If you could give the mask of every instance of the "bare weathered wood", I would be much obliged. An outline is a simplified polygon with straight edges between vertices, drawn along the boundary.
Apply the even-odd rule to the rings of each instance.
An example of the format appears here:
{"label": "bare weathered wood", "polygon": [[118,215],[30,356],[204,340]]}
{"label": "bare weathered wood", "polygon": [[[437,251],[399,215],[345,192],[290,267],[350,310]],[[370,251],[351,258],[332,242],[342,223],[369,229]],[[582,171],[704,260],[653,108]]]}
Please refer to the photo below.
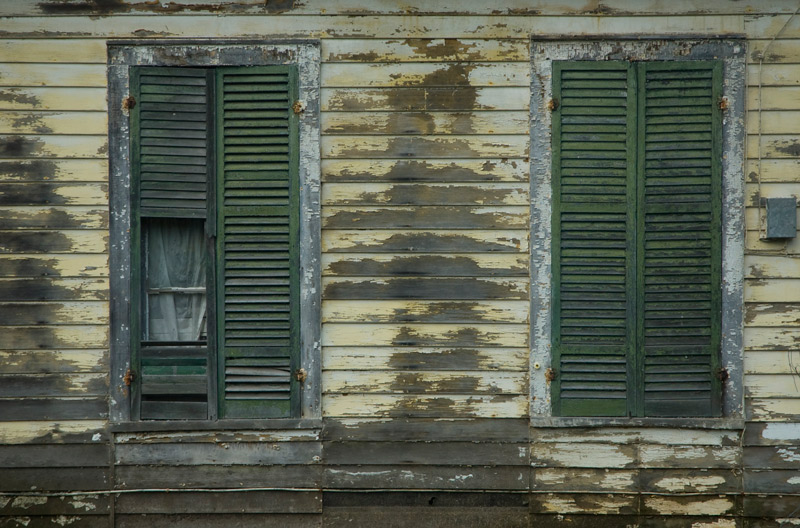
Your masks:
{"label": "bare weathered wood", "polygon": [[324,348],[323,361],[323,368],[330,370],[366,370],[370,369],[441,370],[522,371],[527,369],[528,354],[525,348],[476,348],[460,347],[456,348],[436,347],[329,347]]}
{"label": "bare weathered wood", "polygon": [[[0,254],[7,253],[104,253],[107,249],[107,231],[83,229],[79,230],[12,230],[0,231]],[[7,286],[0,285],[0,292]]]}
{"label": "bare weathered wood", "polygon": [[382,253],[409,252],[438,253],[506,252],[515,253],[526,253],[528,249],[528,232],[520,230],[468,230],[372,230],[368,231],[356,230],[323,230],[322,235],[322,252],[378,252]]}
{"label": "bare weathered wood", "polygon": [[209,464],[197,466],[172,466],[167,470],[162,466],[141,465],[119,466],[114,469],[118,486],[122,489],[159,488],[224,488],[263,487],[267,482],[269,487],[282,488],[320,488],[322,479],[322,465],[289,465],[285,464],[267,465],[217,465]]}
{"label": "bare weathered wood", "polygon": [[321,513],[322,503],[321,491],[248,491],[213,494],[188,491],[168,494],[155,492],[151,493],[121,494],[116,500],[115,511],[120,514],[129,513],[165,514],[234,513]]}
{"label": "bare weathered wood", "polygon": [[0,422],[7,421],[68,420],[96,420],[107,417],[108,406],[105,398],[87,398],[74,397],[70,398],[32,398],[0,400]]}
{"label": "bare weathered wood", "polygon": [[383,300],[371,301],[344,301],[331,300],[323,302],[323,322],[375,322],[382,323],[391,322],[444,323],[495,322],[526,323],[528,319],[527,307],[525,301],[419,301],[387,301]]}
{"label": "bare weathered wood", "polygon": [[[108,205],[108,192],[107,185],[102,183],[12,183],[10,184],[0,184],[0,205],[6,206],[45,205],[91,206]],[[19,211],[24,214],[26,210]]]}
{"label": "bare weathered wood", "polygon": [[82,302],[50,303],[0,303],[0,310],[4,315],[0,325],[4,326],[19,325],[36,325],[57,324],[61,325],[76,324],[103,324],[108,322],[108,302],[98,301],[92,302],[84,301]]}
{"label": "bare weathered wood", "polygon": [[797,416],[800,412],[800,399],[792,398],[784,398],[760,399],[751,398],[745,401],[746,418],[749,420],[758,421],[791,422],[796,422]]}
{"label": "bare weathered wood", "polygon": [[797,503],[791,498],[781,495],[757,494],[749,494],[744,496],[742,500],[743,508],[743,515],[751,517],[779,518],[786,519],[796,518],[796,513]]}
{"label": "bare weathered wood", "polygon": [[151,528],[216,528],[220,526],[235,526],[239,528],[322,528],[322,516],[317,513],[265,513],[261,514],[243,513],[182,514],[178,516],[171,514],[123,514],[115,514],[116,527],[121,528],[138,528],[145,525]]}
{"label": "bare weathered wood", "polygon": [[66,325],[64,326],[37,326],[31,327],[19,326],[3,328],[0,334],[0,348],[8,350],[17,349],[57,349],[81,347],[88,348],[99,348],[106,347],[108,343],[108,325]]}
{"label": "bare weathered wood", "polygon": [[[529,223],[529,208],[516,206],[490,207],[436,205],[417,207],[356,207],[352,206],[342,207],[328,206],[323,209],[322,224],[324,228],[337,229],[351,229],[355,228],[372,229],[396,229],[400,228],[419,229],[517,229]],[[437,199],[434,191],[429,199]]]}
{"label": "bare weathered wood", "polygon": [[796,469],[800,458],[800,446],[751,446],[744,450],[743,461],[744,466],[748,468],[769,469]]}
{"label": "bare weathered wood", "polygon": [[100,229],[108,227],[108,212],[106,208],[78,207],[43,207],[39,206],[29,207],[24,206],[20,207],[6,207],[0,211],[0,230],[24,228],[29,229],[53,229],[57,230],[86,228],[93,229]]}
{"label": "bare weathered wood", "polygon": [[577,469],[573,468],[542,468],[532,470],[531,489],[536,491],[583,492],[632,492],[637,491],[639,470],[635,470],[584,468]]}
{"label": "bare weathered wood", "polygon": [[738,446],[740,442],[738,431],[687,428],[683,425],[676,424],[672,427],[611,427],[607,426],[556,428],[548,428],[532,427],[530,432],[533,443],[570,443],[579,444],[587,442],[591,444],[599,442],[610,444],[627,444],[636,445],[640,444],[684,446],[698,445],[703,446]]}
{"label": "bare weathered wood", "polygon": [[639,471],[638,489],[645,492],[653,492],[679,495],[683,493],[717,493],[722,494],[742,492],[741,475],[729,468],[721,469],[690,469],[668,468],[666,469],[643,469]]}
{"label": "bare weathered wood", "polygon": [[371,465],[380,465],[387,466],[398,465],[509,466],[528,466],[528,450],[526,444],[480,443],[466,441],[459,442],[327,442],[324,447],[326,464],[333,466],[350,465],[364,465],[366,470]]}
{"label": "bare weathered wood", "polygon": [[322,179],[327,182],[416,182],[523,181],[528,181],[528,163],[520,159],[491,159],[477,160],[452,159],[448,160],[322,160]]}
{"label": "bare weathered wood", "polygon": [[735,467],[741,463],[741,450],[736,446],[691,446],[669,445],[641,445],[639,449],[639,457],[641,466],[647,468],[724,468]]}
{"label": "bare weathered wood", "polygon": [[[107,495],[92,494],[69,496],[41,496],[32,491],[31,495],[0,495],[0,504],[5,504],[0,510],[0,515],[34,516],[39,515],[62,515],[77,519],[83,516],[106,515],[110,510],[111,497]],[[105,518],[100,521],[107,522]],[[103,526],[99,522],[97,526]]]}
{"label": "bare weathered wood", "polygon": [[539,444],[533,443],[531,447],[531,466],[536,467],[595,468],[610,468],[625,469],[634,467],[638,464],[636,446],[598,443],[582,443],[578,444],[560,443]]}
{"label": "bare weathered wood", "polygon": [[377,488],[400,489],[479,490],[524,490],[527,486],[526,469],[516,466],[485,467],[481,466],[466,467],[416,466],[396,466],[384,465],[368,466],[357,465],[353,466],[327,466],[324,472],[324,484],[326,488],[341,489]]}
{"label": "bare weathered wood", "polygon": [[98,443],[94,444],[33,445],[0,446],[0,468],[17,468],[38,467],[42,468],[93,467],[102,467],[107,466],[109,457],[109,446],[105,443]]}
{"label": "bare weathered wood", "polygon": [[396,442],[407,441],[443,442],[462,441],[467,438],[480,439],[485,442],[497,442],[520,443],[528,438],[528,422],[525,418],[507,419],[483,419],[479,418],[459,419],[411,419],[398,417],[391,419],[359,418],[341,419],[327,419],[322,432],[324,441],[360,441],[369,442],[392,441]]}
{"label": "bare weathered wood", "polygon": [[756,494],[765,494],[769,493],[790,494],[795,495],[800,493],[800,479],[795,468],[793,469],[744,469],[743,479],[745,492]]}
{"label": "bare weathered wood", "polygon": [[639,497],[633,494],[587,494],[575,495],[564,493],[531,494],[531,513],[551,513],[566,514],[573,513],[603,515],[631,514],[638,513]]}
{"label": "bare weathered wood", "polygon": [[40,419],[33,421],[8,421],[0,423],[0,444],[52,444],[73,443],[108,442],[109,436],[106,430],[106,422],[99,420],[82,420],[48,421]]}
{"label": "bare weathered wood", "polygon": [[107,280],[100,278],[52,279],[36,278],[32,279],[0,279],[0,301],[41,301],[78,300],[82,299],[91,300],[106,300],[108,296],[108,287]]}
{"label": "bare weathered wood", "polygon": [[35,468],[3,468],[3,479],[0,479],[0,492],[30,492],[34,489],[41,492],[54,491],[97,490],[108,489],[110,483],[108,467],[84,467],[79,470],[72,468],[57,468],[37,467]]}
{"label": "bare weathered wood", "polygon": [[800,424],[794,423],[761,423],[749,422],[743,434],[743,445],[748,446],[752,445],[756,446],[761,445],[784,445],[795,446],[800,445]]}
{"label": "bare weathered wood", "polygon": [[527,390],[527,377],[525,373],[462,371],[457,372],[411,371],[396,370],[388,371],[323,371],[323,393],[344,393],[351,394],[358,393],[381,394],[431,394],[436,393],[459,394],[525,394]]}
{"label": "bare weathered wood", "polygon": [[642,497],[641,508],[643,513],[653,515],[696,515],[719,516],[732,515],[737,512],[737,501],[735,496],[706,495],[692,496],[681,496],[645,495]]}
{"label": "bare weathered wood", "polygon": [[498,278],[409,278],[351,279],[327,277],[322,280],[323,294],[326,299],[469,299],[506,299],[525,300],[528,295],[528,281],[524,279]]}
{"label": "bare weathered wood", "polygon": [[138,444],[120,444],[115,448],[116,463],[122,465],[199,465],[208,464],[231,465],[296,464],[310,464],[315,462],[315,456],[318,461],[321,454],[321,444],[313,442],[242,443],[236,442],[220,442],[222,443]]}

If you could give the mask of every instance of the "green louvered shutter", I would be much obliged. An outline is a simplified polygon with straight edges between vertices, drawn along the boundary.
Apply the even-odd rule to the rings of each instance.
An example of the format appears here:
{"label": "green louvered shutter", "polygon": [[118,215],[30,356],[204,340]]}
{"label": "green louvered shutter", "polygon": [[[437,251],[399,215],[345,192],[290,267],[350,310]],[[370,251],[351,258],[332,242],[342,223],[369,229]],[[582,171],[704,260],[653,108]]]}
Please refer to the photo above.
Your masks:
{"label": "green louvered shutter", "polygon": [[132,305],[144,308],[133,317],[133,362],[135,374],[133,415],[141,419],[207,419],[209,415],[209,353],[205,342],[138,342],[142,326],[146,324],[146,252],[143,242],[148,219],[156,217],[173,222],[201,221],[207,214],[207,189],[209,174],[209,146],[210,84],[208,70],[191,68],[139,67],[132,70],[131,90],[135,103],[131,111],[132,162],[133,182],[132,186],[134,246],[139,252],[139,265],[133,267]]}
{"label": "green louvered shutter", "polygon": [[639,254],[638,271],[640,329],[644,396],[638,410],[646,416],[711,416],[719,413],[720,384],[716,376],[720,343],[720,300],[721,233],[720,222],[721,154],[721,112],[718,107],[721,94],[721,62],[648,62],[639,64],[638,71],[641,87],[639,95],[639,151],[640,177],[638,209]]}
{"label": "green louvered shutter", "polygon": [[135,103],[133,110],[134,137],[134,172],[138,185],[140,212],[142,216],[189,217],[205,218],[209,156],[208,139],[209,93],[208,70],[191,68],[140,67],[134,70],[132,85]]}
{"label": "green louvered shutter", "polygon": [[565,416],[625,416],[628,412],[627,401],[631,383],[628,358],[633,344],[630,338],[633,328],[630,292],[635,278],[632,272],[632,236],[633,210],[629,205],[634,197],[634,167],[630,157],[635,145],[635,124],[628,109],[636,102],[630,64],[619,62],[553,62],[553,98],[559,103],[552,116],[553,144],[553,323],[554,367],[557,373],[553,386],[555,413]]}
{"label": "green louvered shutter", "polygon": [[296,367],[299,336],[299,287],[297,141],[297,118],[291,108],[296,96],[296,69],[290,66],[221,68],[216,69],[218,178],[217,189],[217,251],[218,359],[220,418],[286,417],[292,415],[298,404],[293,371]]}

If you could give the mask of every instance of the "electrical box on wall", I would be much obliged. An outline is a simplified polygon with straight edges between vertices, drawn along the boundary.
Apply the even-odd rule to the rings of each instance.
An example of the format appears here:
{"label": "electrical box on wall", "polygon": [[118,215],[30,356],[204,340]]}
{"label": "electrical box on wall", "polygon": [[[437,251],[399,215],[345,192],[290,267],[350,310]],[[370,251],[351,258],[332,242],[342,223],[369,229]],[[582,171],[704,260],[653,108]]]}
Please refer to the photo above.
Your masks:
{"label": "electrical box on wall", "polygon": [[765,229],[762,233],[762,238],[767,239],[782,239],[793,238],[797,236],[796,212],[796,197],[788,198],[766,198],[765,201],[766,208]]}

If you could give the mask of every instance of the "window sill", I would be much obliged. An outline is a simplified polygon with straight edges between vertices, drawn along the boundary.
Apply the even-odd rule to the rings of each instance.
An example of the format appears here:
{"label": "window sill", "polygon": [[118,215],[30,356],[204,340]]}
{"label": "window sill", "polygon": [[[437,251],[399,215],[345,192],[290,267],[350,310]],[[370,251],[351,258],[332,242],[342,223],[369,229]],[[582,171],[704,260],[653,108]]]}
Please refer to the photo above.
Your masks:
{"label": "window sill", "polygon": [[318,418],[282,418],[277,419],[221,420],[217,421],[199,420],[194,421],[186,420],[167,420],[111,423],[109,427],[109,431],[118,433],[131,432],[166,432],[199,431],[255,430],[259,431],[280,430],[322,429],[322,420]]}
{"label": "window sill", "polygon": [[745,423],[743,418],[625,418],[603,417],[541,417],[530,417],[530,427],[535,428],[605,427],[643,427],[666,428],[740,430],[744,428]]}

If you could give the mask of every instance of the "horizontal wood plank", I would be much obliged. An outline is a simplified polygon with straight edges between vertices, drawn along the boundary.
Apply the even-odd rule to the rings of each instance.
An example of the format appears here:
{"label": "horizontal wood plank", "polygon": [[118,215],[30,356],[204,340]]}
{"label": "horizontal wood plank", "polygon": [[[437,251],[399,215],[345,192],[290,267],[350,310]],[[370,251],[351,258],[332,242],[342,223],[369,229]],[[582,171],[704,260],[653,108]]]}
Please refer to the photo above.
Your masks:
{"label": "horizontal wood plank", "polygon": [[453,253],[492,252],[524,253],[528,251],[528,232],[520,230],[429,230],[425,231],[395,230],[373,230],[369,231],[353,230],[322,230],[322,252],[342,252],[393,253],[398,252]]}
{"label": "horizontal wood plank", "polygon": [[321,146],[323,158],[376,158],[380,159],[391,158],[467,158],[524,157],[528,156],[529,140],[526,135],[457,136],[453,135],[439,137],[421,136],[340,136],[323,136]]}
{"label": "horizontal wood plank", "polygon": [[88,372],[105,373],[108,368],[109,359],[107,351],[100,349],[78,349],[74,350],[22,350],[0,351],[0,374],[46,374],[66,372]]}
{"label": "horizontal wood plank", "polygon": [[529,61],[529,45],[526,39],[506,40],[476,39],[452,39],[424,38],[421,39],[385,40],[345,39],[324,39],[321,54],[325,63],[346,62],[398,63],[403,62],[444,62]]}
{"label": "horizontal wood plank", "polygon": [[103,111],[107,109],[106,88],[44,87],[0,87],[0,110],[35,110],[58,111]]}
{"label": "horizontal wood plank", "polygon": [[19,183],[42,182],[54,183],[59,182],[106,182],[108,178],[108,161],[104,159],[93,159],[89,160],[77,159],[28,159],[24,160],[0,160],[0,180],[8,183],[15,182]]}
{"label": "horizontal wood plank", "polygon": [[[435,395],[423,397],[416,395],[411,396],[395,395],[354,395],[331,394],[323,396],[323,417],[384,417],[388,418],[401,417],[426,417],[437,418],[458,417],[517,418],[527,413],[527,396],[495,395],[491,396],[475,395]],[[526,486],[526,482],[519,485]]]}
{"label": "horizontal wood plank", "polygon": [[[66,206],[51,207],[43,206],[4,206],[0,213],[0,230],[19,229],[54,229],[58,230],[71,229],[108,229],[108,207]],[[35,197],[30,195],[31,189],[26,189],[23,196],[16,195],[15,199],[47,199],[44,197]],[[90,200],[92,198],[85,196],[79,197],[59,196],[58,199]],[[7,197],[2,195],[0,202]],[[4,184],[0,184],[1,189]]]}
{"label": "horizontal wood plank", "polygon": [[[325,487],[335,489],[357,489],[384,488],[404,490],[422,489],[457,490],[525,490],[527,483],[527,470],[518,466],[499,466],[493,467],[475,466],[471,467],[411,466],[400,466],[382,465],[368,466],[354,465],[352,466],[334,466],[326,467],[324,473]],[[475,517],[471,516],[466,522],[474,521]]]}
{"label": "horizontal wood plank", "polygon": [[108,435],[105,431],[106,422],[99,420],[69,420],[51,421],[39,420],[37,421],[12,421],[0,422],[0,444],[31,444],[36,443],[45,444],[76,443],[86,443],[91,441],[108,442]]}
{"label": "horizontal wood plank", "polygon": [[437,276],[445,273],[452,277],[528,276],[528,257],[523,255],[499,253],[493,254],[478,253],[445,255],[439,254],[390,255],[380,254],[355,254],[330,253],[322,255],[322,272],[324,276],[366,276],[370,277],[383,276]]}
{"label": "horizontal wood plank", "polygon": [[371,324],[367,327],[365,325],[341,323],[328,323],[322,329],[322,346],[408,346],[485,347],[525,347],[528,343],[528,325],[498,324],[466,325],[444,324]]}
{"label": "horizontal wood plank", "polygon": [[[479,134],[483,135],[494,134],[528,134],[530,125],[528,112],[519,111],[483,111],[479,112],[326,112],[321,115],[321,130],[323,134],[338,135],[442,135],[453,134],[460,135]],[[783,128],[789,128],[788,122]]]}
{"label": "horizontal wood plank", "polygon": [[519,87],[473,87],[439,88],[401,87],[403,88],[325,88],[321,90],[321,111],[328,111],[407,111],[463,111],[486,110],[528,110],[530,103],[530,89]]}
{"label": "horizontal wood plank", "polygon": [[529,162],[519,159],[496,159],[451,159],[445,160],[437,159],[415,160],[322,160],[321,167],[323,182],[449,182],[528,181]]}
{"label": "horizontal wood plank", "polygon": [[[745,351],[744,364],[744,373],[750,375],[796,375],[800,369],[800,350],[762,351]],[[787,390],[784,387],[782,394],[788,396],[794,395],[794,385]],[[761,380],[765,381],[769,384],[769,380]]]}
{"label": "horizontal wood plank", "polygon": [[94,349],[108,347],[108,341],[109,329],[107,325],[67,325],[63,326],[15,326],[3,327],[0,333],[0,349],[12,350],[85,348]]}
{"label": "horizontal wood plank", "polygon": [[316,513],[322,510],[322,497],[320,491],[258,491],[220,492],[219,494],[194,492],[187,490],[168,494],[159,492],[128,494],[121,494],[116,500],[115,511],[120,514],[130,513],[161,514],[235,513],[239,514],[256,513]]}
{"label": "horizontal wood plank", "polygon": [[[49,205],[90,206],[103,205],[108,205],[108,189],[106,183],[87,182],[75,183],[46,183],[38,182],[34,183],[0,183],[0,206]],[[8,210],[9,214],[17,211],[25,215],[30,209]],[[75,212],[82,212],[78,208]]]}
{"label": "horizontal wood plank", "polygon": [[104,396],[108,391],[107,377],[105,374],[91,373],[26,374],[8,374],[2,373],[0,377],[0,398],[37,397],[84,396]]}
{"label": "horizontal wood plank", "polygon": [[528,206],[529,202],[528,185],[519,183],[463,183],[441,184],[437,183],[415,184],[351,183],[329,183],[323,186],[322,201],[323,206],[372,205],[475,205],[488,206],[493,205]]}
{"label": "horizontal wood plank", "polygon": [[528,450],[526,445],[510,443],[482,443],[467,441],[460,442],[326,442],[323,447],[326,454],[326,463],[333,466],[344,465],[362,465],[366,467],[373,465],[420,465],[443,466],[453,465],[468,466],[528,466]]}
{"label": "horizontal wood plank", "polygon": [[335,370],[352,372],[358,370],[417,370],[421,371],[434,370],[526,371],[528,356],[526,348],[415,347],[337,347],[327,346],[323,349],[322,360],[322,368],[331,371]]}
{"label": "horizontal wood plank", "polygon": [[33,278],[50,277],[108,277],[108,256],[103,254],[61,254],[13,255],[5,254],[0,260],[0,277],[12,278],[17,277],[29,277]]}
{"label": "horizontal wood plank", "polygon": [[322,317],[323,323],[345,322],[382,323],[402,322],[431,323],[468,323],[491,322],[524,324],[528,322],[529,302],[526,300],[518,301],[393,301],[378,300],[370,301],[336,300],[324,299],[322,307]]}
{"label": "horizontal wood plank", "polygon": [[102,112],[62,112],[18,111],[1,111],[0,116],[0,134],[73,134],[77,132],[90,135],[99,135],[107,133],[108,127],[106,114]]}
{"label": "horizontal wood plank", "polygon": [[106,64],[52,64],[48,63],[36,64],[12,63],[0,63],[0,86],[21,87],[52,86],[79,87],[94,87],[98,88],[106,86]]}
{"label": "horizontal wood plank", "polygon": [[80,158],[84,159],[99,158],[106,158],[108,149],[106,136],[102,135],[93,136],[89,135],[0,135],[0,158],[10,159],[36,157],[49,158]]}
{"label": "horizontal wood plank", "polygon": [[324,277],[322,281],[323,295],[325,299],[374,299],[378,300],[395,299],[473,299],[477,300],[490,299],[507,299],[524,300],[529,297],[528,279],[482,278],[455,278],[437,277],[415,278],[354,278]]}
{"label": "horizontal wood plank", "polygon": [[323,393],[365,394],[527,394],[527,374],[521,373],[465,371],[456,372],[408,371],[399,370],[385,371],[371,371],[367,370],[351,371],[323,371],[322,380]]}
{"label": "horizontal wood plank", "polygon": [[321,455],[321,444],[314,442],[291,442],[269,443],[245,442],[225,442],[223,443],[156,443],[136,444],[130,443],[120,444],[115,448],[116,463],[122,465],[146,465],[177,466],[213,464],[220,465],[313,464]]}
{"label": "horizontal wood plank", "polygon": [[[51,254],[64,253],[85,253],[90,254],[107,253],[108,244],[108,231],[91,229],[73,230],[28,230],[12,229],[10,230],[0,230],[0,254],[16,253],[20,254],[31,253],[47,253]],[[3,287],[0,281],[0,291]],[[1,292],[0,300],[3,299]]]}
{"label": "horizontal wood plank", "polygon": [[451,63],[408,63],[399,67],[393,64],[328,63],[322,65],[320,82],[323,88],[356,87],[404,87],[503,86],[530,86],[530,66],[528,61],[516,62],[474,63],[461,62]]}
{"label": "horizontal wood plank", "polygon": [[[106,45],[102,40],[92,39],[32,39],[10,40],[0,40],[0,54],[4,62],[55,63],[82,63],[105,64],[107,54]],[[6,4],[0,10],[9,9],[10,5]]]}

